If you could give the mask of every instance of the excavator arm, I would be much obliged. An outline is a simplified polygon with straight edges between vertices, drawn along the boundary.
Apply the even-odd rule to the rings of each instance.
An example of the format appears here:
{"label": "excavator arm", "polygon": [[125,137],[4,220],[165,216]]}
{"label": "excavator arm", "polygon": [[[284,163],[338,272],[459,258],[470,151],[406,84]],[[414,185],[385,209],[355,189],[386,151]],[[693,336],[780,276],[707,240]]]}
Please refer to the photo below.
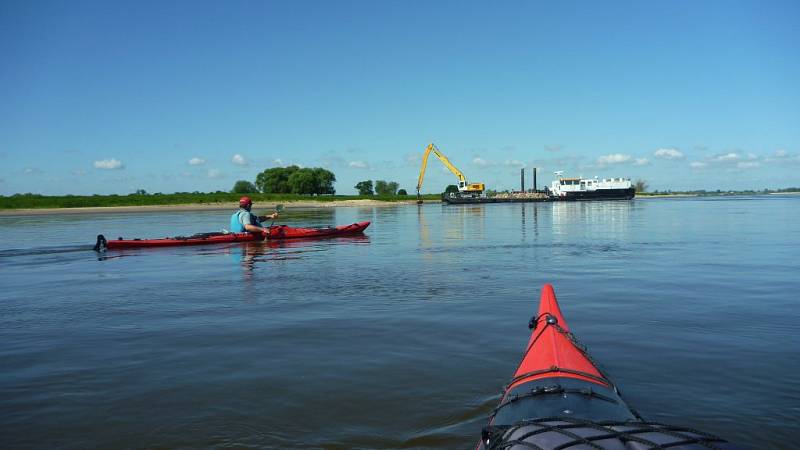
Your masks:
{"label": "excavator arm", "polygon": [[448,159],[447,157],[440,153],[433,143],[432,143],[427,146],[422,159],[422,165],[421,167],[417,185],[417,194],[420,195],[420,191],[422,186],[427,164],[428,158],[432,151],[451,172],[457,176],[459,180],[459,190],[466,184],[466,179],[462,172],[455,167]]}

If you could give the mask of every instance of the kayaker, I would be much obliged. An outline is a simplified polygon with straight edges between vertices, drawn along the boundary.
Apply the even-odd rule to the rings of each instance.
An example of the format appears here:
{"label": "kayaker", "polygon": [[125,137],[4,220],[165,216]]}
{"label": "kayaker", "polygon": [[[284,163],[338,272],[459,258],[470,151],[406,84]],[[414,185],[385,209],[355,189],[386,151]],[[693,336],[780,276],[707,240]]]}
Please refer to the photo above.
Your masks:
{"label": "kayaker", "polygon": [[236,233],[246,232],[261,233],[267,233],[269,229],[260,223],[269,219],[274,219],[278,217],[278,211],[266,216],[257,216],[251,213],[253,201],[247,196],[242,196],[239,202],[239,210],[232,214],[230,221],[230,231]]}

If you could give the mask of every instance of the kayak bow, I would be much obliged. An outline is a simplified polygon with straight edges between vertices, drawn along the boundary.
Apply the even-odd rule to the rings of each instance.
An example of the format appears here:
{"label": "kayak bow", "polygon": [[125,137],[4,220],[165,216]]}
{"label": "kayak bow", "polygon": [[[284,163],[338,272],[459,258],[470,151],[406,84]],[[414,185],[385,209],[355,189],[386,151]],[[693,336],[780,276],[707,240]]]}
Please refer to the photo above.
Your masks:
{"label": "kayak bow", "polygon": [[735,448],[718,437],[696,430],[644,421],[622,398],[618,389],[598,367],[581,344],[577,342],[561,312],[552,285],[546,283],[542,290],[538,314],[528,323],[532,332],[525,353],[510,382],[505,388],[499,404],[490,414],[489,425],[484,428],[478,449],[636,449],[666,448],[677,449],[695,449],[706,448],[731,449]]}

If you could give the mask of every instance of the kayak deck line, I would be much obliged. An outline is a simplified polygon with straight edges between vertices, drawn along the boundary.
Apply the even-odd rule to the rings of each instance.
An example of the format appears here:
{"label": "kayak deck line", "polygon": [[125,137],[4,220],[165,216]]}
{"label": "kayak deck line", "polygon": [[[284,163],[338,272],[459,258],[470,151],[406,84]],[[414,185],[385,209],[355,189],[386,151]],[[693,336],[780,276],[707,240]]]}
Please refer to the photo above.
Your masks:
{"label": "kayak deck line", "polygon": [[599,377],[586,372],[555,366],[551,366],[550,368],[529,372],[527,372],[514,378],[511,383],[506,386],[505,390],[508,390],[517,385],[540,378],[544,375],[556,373],[574,377],[582,380],[604,385],[613,388],[614,386],[606,377]]}
{"label": "kayak deck line", "polygon": [[[490,426],[484,428],[482,432],[482,443],[486,450],[493,450],[517,448],[531,448],[535,449],[554,448],[564,449],[578,446],[599,449],[617,448],[622,449],[665,449],[683,446],[700,446],[694,448],[701,448],[723,450],[732,448],[724,439],[709,433],[687,427],[668,425],[656,422],[636,421],[594,421],[565,417],[550,417],[520,421],[512,425]],[[555,445],[546,447],[524,441],[535,434]]]}
{"label": "kayak deck line", "polygon": [[739,448],[715,435],[686,427],[668,425],[647,421],[635,410],[628,405],[617,387],[591,357],[586,349],[571,332],[559,308],[552,285],[546,283],[542,289],[538,312],[528,323],[531,334],[522,359],[518,365],[511,382],[504,387],[499,403],[490,412],[487,425],[483,428],[477,450],[498,449],[514,450],[533,449],[598,449],[621,450],[669,449],[682,450],[719,449],[730,450]]}
{"label": "kayak deck line", "polygon": [[510,425],[521,420],[543,417],[552,417],[563,414],[584,419],[627,420],[642,420],[637,412],[630,408],[621,396],[619,390],[606,374],[602,372],[583,346],[572,333],[559,307],[552,285],[546,283],[542,289],[538,311],[528,323],[531,334],[522,358],[509,383],[504,386],[500,401],[489,417],[489,425]]}
{"label": "kayak deck line", "polygon": [[[561,315],[557,305],[548,304],[548,308],[556,308],[558,315],[548,312],[533,317],[529,322],[529,329],[534,330],[539,329],[538,333],[533,335],[527,348],[522,361],[510,383],[504,388],[508,390],[519,384],[536,379],[548,374],[557,372],[562,374],[616,389],[607,376],[601,372],[599,368],[588,353],[585,346],[580,343],[575,335],[570,332],[562,316],[563,327],[557,318]],[[564,348],[564,342],[555,335],[551,335],[548,342],[551,354],[550,359],[552,364],[548,367],[528,371],[520,373],[531,351],[543,335],[551,328],[559,335],[567,340],[572,346]],[[565,364],[576,365],[575,353],[570,350],[578,351],[580,359],[589,362],[580,364],[581,368],[577,369],[566,367],[561,367],[561,359]],[[544,327],[539,328],[539,322],[544,322]]]}
{"label": "kayak deck line", "polygon": [[500,409],[514,402],[528,398],[544,395],[580,394],[588,397],[595,398],[615,404],[619,404],[619,401],[611,397],[599,393],[590,388],[565,388],[560,385],[556,384],[549,386],[538,386],[531,388],[528,392],[522,393],[514,393],[504,400],[490,413],[490,417],[495,416]]}

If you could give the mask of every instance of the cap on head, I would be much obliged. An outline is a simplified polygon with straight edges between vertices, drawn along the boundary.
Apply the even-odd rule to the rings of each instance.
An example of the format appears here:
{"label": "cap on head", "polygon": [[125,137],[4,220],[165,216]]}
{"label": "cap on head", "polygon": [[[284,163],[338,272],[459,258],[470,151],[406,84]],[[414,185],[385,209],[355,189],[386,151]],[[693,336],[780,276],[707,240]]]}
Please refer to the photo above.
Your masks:
{"label": "cap on head", "polygon": [[239,202],[239,206],[242,207],[246,208],[247,207],[252,206],[252,201],[248,196],[244,196],[240,198]]}

